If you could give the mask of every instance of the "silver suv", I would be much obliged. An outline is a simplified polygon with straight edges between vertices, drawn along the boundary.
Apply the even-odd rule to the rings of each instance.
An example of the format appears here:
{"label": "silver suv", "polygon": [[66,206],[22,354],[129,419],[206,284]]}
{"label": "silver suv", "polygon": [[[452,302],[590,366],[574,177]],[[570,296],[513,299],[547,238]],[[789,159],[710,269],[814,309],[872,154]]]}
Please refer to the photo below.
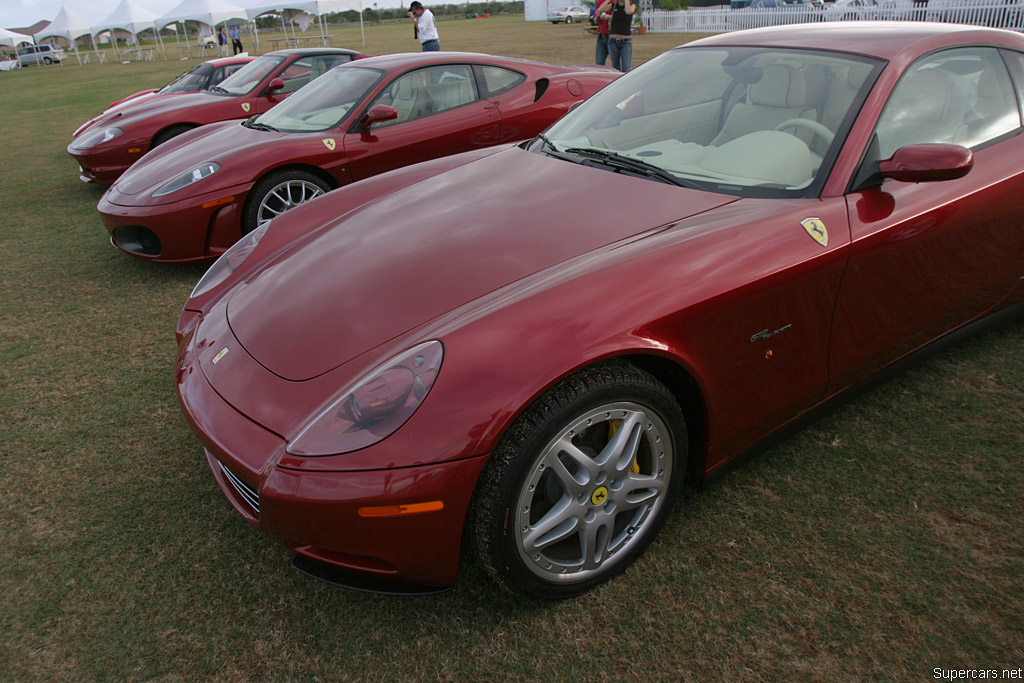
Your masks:
{"label": "silver suv", "polygon": [[49,44],[41,44],[22,48],[17,51],[17,59],[22,66],[37,64],[50,64],[54,62],[60,63],[67,57],[62,47]]}

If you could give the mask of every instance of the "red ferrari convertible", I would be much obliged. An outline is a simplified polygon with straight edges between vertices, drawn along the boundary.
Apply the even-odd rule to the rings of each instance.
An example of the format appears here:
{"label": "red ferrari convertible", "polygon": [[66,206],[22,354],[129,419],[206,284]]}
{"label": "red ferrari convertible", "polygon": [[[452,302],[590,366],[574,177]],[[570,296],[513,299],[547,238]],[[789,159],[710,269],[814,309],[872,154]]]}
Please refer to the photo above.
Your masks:
{"label": "red ferrari convertible", "polygon": [[168,262],[211,261],[240,238],[283,212],[339,186],[409,164],[451,154],[535,136],[579,102],[617,78],[620,72],[602,67],[567,67],[493,56],[449,52],[400,54],[360,60],[331,71],[281,105],[243,123],[231,122],[203,127],[151,153],[124,174],[97,206],[116,246],[140,258]]}
{"label": "red ferrari convertible", "polygon": [[152,98],[111,113],[79,133],[67,148],[68,153],[79,162],[82,181],[110,184],[149,150],[190,129],[214,122],[245,118],[264,112],[313,79],[335,66],[362,55],[351,50],[327,48],[285,50],[268,53],[252,61],[218,84],[201,92],[183,94],[170,98]]}
{"label": "red ferrari convertible", "polygon": [[1020,93],[1024,92],[1024,36],[1008,31],[934,23],[869,22],[785,26],[704,38],[663,54],[610,84],[532,141],[451,156],[368,179],[309,203],[253,231],[226,253],[197,284],[178,321],[177,393],[219,485],[242,518],[295,551],[301,570],[339,584],[388,591],[440,589],[456,581],[460,552],[468,549],[500,584],[531,598],[576,596],[622,572],[653,541],[687,479],[698,482],[812,415],[865,380],[967,325],[1024,313],[1024,136]]}

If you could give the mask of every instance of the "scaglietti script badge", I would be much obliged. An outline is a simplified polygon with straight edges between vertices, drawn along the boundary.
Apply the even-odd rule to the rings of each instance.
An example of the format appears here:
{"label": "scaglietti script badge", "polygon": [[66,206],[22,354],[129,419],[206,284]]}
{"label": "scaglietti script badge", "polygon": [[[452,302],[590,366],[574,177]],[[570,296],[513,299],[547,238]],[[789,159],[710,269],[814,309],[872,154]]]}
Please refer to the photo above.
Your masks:
{"label": "scaglietti script badge", "polygon": [[225,347],[217,353],[213,358],[212,362],[215,366],[229,351],[229,347]]}
{"label": "scaglietti script badge", "polygon": [[801,224],[810,236],[823,247],[827,246],[829,238],[827,229],[823,221],[817,217],[812,217],[801,220]]}

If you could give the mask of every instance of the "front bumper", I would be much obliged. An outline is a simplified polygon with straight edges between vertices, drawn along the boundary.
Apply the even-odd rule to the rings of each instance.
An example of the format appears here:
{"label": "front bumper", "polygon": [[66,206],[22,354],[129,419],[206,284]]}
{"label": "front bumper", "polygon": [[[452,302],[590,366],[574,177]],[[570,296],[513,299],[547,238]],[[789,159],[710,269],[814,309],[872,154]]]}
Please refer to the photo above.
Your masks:
{"label": "front bumper", "polygon": [[241,237],[241,211],[251,184],[208,193],[171,203],[151,206],[131,206],[132,196],[122,195],[113,187],[102,197],[97,207],[114,246],[134,256],[145,260],[175,263],[198,263],[213,261]]}
{"label": "front bumper", "polygon": [[80,179],[85,182],[92,182],[109,185],[113,183],[136,161],[148,151],[148,146],[138,145],[127,146],[119,145],[95,148],[85,150],[74,148],[72,143],[68,146],[67,151],[78,163],[80,167]]}
{"label": "front bumper", "polygon": [[[178,351],[176,386],[186,418],[204,446],[207,460],[215,479],[235,509],[246,521],[303,557],[346,573],[394,584],[397,592],[408,592],[402,585],[451,586],[457,579],[463,525],[475,484],[487,458],[483,456],[422,466],[350,471],[302,471],[279,466],[287,442],[244,416],[217,394],[200,369],[193,334],[187,333]],[[444,508],[430,512],[391,516],[367,516],[359,510],[369,507],[398,506],[441,500]],[[395,463],[400,454],[389,452],[387,439],[369,448],[380,450],[380,463]]]}

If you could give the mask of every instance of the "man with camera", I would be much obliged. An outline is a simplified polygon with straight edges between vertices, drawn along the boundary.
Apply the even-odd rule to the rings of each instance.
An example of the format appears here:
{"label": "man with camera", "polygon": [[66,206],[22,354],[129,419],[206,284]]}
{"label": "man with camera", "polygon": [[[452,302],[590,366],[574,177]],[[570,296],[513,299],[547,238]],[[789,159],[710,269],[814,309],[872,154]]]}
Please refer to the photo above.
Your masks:
{"label": "man with camera", "polygon": [[440,51],[439,40],[439,35],[437,30],[432,12],[428,9],[424,8],[419,0],[414,0],[410,5],[410,9],[407,14],[415,23],[415,29],[414,34],[421,43],[422,51]]}

